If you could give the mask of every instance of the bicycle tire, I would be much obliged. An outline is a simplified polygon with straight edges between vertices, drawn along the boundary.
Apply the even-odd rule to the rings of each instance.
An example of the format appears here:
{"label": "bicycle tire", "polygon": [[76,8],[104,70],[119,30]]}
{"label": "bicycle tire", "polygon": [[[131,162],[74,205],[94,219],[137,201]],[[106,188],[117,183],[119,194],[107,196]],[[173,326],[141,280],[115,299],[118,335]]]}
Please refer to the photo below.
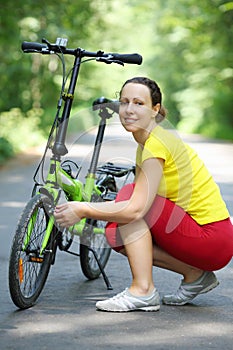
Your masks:
{"label": "bicycle tire", "polygon": [[[92,220],[86,225],[88,225],[87,229],[88,233],[80,237],[80,263],[83,274],[90,280],[96,279],[101,275],[101,271],[94,255],[92,249],[94,250],[103,269],[104,269],[109,259],[111,253],[111,249],[107,242],[105,234],[102,233],[98,234],[92,232],[94,227],[105,228],[106,222],[98,220]],[[102,197],[97,197],[92,200],[95,201],[102,201]]]}
{"label": "bicycle tire", "polygon": [[61,251],[68,251],[73,242],[74,237],[74,233],[69,231],[67,228],[65,228],[61,231],[58,231],[57,242],[58,246]]}
{"label": "bicycle tire", "polygon": [[[47,212],[48,206],[52,204],[49,198],[41,194],[37,194],[29,201],[24,210],[18,223],[12,245],[11,249],[9,265],[9,287],[11,298],[15,305],[21,309],[26,309],[32,307],[36,302],[41,293],[47,279],[51,264],[55,256],[55,247],[53,239],[50,237],[46,250],[42,255],[39,254],[40,249],[48,222],[49,216]],[[29,238],[25,235],[28,235],[29,225],[33,227]],[[52,233],[54,233],[54,228]]]}

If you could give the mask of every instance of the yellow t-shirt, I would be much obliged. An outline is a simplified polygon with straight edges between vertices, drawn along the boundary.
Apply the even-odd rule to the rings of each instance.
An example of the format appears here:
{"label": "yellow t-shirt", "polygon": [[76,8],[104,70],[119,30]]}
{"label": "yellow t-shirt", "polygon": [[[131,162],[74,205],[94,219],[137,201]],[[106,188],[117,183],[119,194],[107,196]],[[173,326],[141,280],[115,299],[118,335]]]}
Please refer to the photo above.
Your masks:
{"label": "yellow t-shirt", "polygon": [[162,128],[161,126],[156,126],[145,143],[144,147],[138,146],[136,157],[136,164],[140,167],[145,160],[151,158],[160,158],[164,160],[164,167],[163,174],[158,191],[158,195],[165,197],[174,202],[185,210],[198,224],[202,225],[213,222],[223,220],[229,217],[229,213],[223,200],[218,186],[214,181],[207,169],[194,150],[171,132]]}

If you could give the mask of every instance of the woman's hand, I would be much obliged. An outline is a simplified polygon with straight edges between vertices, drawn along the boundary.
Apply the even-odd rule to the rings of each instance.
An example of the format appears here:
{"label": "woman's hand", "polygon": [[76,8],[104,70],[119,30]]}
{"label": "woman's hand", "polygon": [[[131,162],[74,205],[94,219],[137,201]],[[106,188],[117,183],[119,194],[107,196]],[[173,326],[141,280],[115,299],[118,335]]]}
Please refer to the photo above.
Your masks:
{"label": "woman's hand", "polygon": [[[80,203],[78,202],[67,202],[63,204],[61,204],[56,206],[54,213],[54,216],[57,223],[62,227],[67,227],[72,226],[76,223],[80,221],[82,218],[78,213],[79,213],[79,207]],[[81,207],[80,209],[80,214],[81,214]]]}

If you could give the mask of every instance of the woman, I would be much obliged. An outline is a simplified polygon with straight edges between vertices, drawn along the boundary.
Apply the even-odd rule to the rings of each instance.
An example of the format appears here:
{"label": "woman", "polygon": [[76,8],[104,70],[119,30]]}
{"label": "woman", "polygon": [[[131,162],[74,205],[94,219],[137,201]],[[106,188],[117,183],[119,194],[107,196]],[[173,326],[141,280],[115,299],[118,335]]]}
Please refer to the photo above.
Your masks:
{"label": "woman", "polygon": [[100,310],[117,312],[134,310],[155,311],[160,309],[160,299],[152,278],[152,265],[182,274],[183,279],[177,293],[163,296],[163,303],[170,305],[184,305],[200,294],[208,292],[217,286],[219,282],[212,271],[220,269],[227,265],[233,256],[233,229],[226,206],[221,197],[219,189],[203,164],[194,151],[169,131],[164,129],[158,124],[165,116],[160,89],[154,81],[143,77],[136,77],[125,82],[120,93],[120,103],[119,114],[122,125],[127,131],[131,132],[138,145],[136,159],[136,170],[135,183],[131,185],[126,185],[119,193],[115,202],[102,203],[70,202],[57,206],[55,210],[56,221],[63,227],[71,226],[83,218],[90,218],[108,221],[106,236],[113,249],[127,256],[132,274],[132,285],[124,291],[109,299],[97,302],[96,307]]}

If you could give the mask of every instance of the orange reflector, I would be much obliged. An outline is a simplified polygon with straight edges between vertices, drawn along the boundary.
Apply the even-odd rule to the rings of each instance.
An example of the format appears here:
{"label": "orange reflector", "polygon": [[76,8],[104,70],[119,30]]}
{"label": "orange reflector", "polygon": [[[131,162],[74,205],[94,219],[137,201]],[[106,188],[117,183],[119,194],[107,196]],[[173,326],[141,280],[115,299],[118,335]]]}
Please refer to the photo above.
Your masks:
{"label": "orange reflector", "polygon": [[42,263],[43,262],[43,258],[35,257],[30,257],[30,261],[33,262]]}
{"label": "orange reflector", "polygon": [[18,271],[19,279],[20,283],[23,283],[23,277],[24,273],[23,268],[23,260],[21,257],[19,260]]}

